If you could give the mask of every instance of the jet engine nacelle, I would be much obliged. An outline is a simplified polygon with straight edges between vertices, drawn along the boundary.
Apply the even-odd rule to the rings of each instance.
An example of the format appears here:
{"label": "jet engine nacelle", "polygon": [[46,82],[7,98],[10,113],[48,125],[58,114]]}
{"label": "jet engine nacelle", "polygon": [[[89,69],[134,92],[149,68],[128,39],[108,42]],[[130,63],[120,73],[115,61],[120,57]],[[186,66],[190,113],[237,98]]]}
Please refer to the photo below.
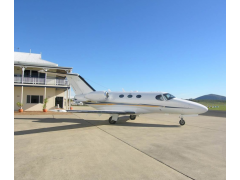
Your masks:
{"label": "jet engine nacelle", "polygon": [[108,92],[100,91],[96,91],[89,93],[84,96],[86,99],[93,101],[105,101],[107,100],[109,96]]}
{"label": "jet engine nacelle", "polygon": [[75,97],[74,95],[75,101],[85,102],[89,100],[84,97],[86,95],[82,94],[79,94],[81,95],[75,95]]}

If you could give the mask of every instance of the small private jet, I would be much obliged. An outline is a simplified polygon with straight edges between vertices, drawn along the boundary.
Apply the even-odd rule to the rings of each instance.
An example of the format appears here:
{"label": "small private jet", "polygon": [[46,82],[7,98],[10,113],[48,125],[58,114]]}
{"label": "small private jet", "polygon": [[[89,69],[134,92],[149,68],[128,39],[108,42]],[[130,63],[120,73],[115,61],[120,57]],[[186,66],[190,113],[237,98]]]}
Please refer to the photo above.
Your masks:
{"label": "small private jet", "polygon": [[207,112],[208,108],[200,104],[190,101],[179,99],[167,92],[121,92],[101,91],[97,91],[90,85],[78,74],[63,74],[45,71],[40,71],[41,73],[54,74],[60,76],[66,76],[69,82],[75,93],[75,100],[83,102],[87,105],[92,107],[97,110],[51,110],[54,111],[61,112],[84,113],[110,114],[109,123],[114,124],[117,122],[119,115],[129,115],[131,120],[135,120],[138,115],[143,114],[153,113],[166,114],[179,114],[180,119],[179,124],[184,126],[185,122],[183,118],[185,116],[196,116],[199,114]]}

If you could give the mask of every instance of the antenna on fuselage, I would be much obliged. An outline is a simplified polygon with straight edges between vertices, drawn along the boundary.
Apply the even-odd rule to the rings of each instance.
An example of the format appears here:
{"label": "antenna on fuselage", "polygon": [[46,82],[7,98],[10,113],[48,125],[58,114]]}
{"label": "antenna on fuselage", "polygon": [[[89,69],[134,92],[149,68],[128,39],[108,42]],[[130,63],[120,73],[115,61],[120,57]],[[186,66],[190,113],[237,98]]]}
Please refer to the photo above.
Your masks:
{"label": "antenna on fuselage", "polygon": [[125,92],[124,88],[122,88],[123,92]]}

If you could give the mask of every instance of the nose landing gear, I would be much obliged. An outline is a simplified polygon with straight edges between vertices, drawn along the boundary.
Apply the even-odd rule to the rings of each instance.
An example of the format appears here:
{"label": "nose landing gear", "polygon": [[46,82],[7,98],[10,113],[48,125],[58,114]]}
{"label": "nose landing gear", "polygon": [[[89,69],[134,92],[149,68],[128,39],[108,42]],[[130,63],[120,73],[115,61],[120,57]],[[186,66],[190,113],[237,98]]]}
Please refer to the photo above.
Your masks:
{"label": "nose landing gear", "polygon": [[179,122],[179,123],[181,126],[185,125],[185,122],[182,117],[180,121]]}

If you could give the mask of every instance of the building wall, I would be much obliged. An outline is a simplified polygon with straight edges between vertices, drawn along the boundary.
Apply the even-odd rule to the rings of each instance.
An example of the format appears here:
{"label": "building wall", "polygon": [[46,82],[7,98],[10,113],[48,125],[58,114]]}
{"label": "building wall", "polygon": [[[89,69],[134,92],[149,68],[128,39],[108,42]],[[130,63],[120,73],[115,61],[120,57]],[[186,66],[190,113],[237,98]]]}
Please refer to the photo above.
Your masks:
{"label": "building wall", "polygon": [[14,75],[22,75],[22,69],[19,67],[14,66]]}
{"label": "building wall", "polygon": [[[43,108],[43,103],[34,104],[28,103],[27,102],[27,95],[42,95],[44,98],[45,88],[41,87],[23,87],[23,110],[26,111],[41,111]],[[65,109],[67,108],[66,99],[66,93],[67,89],[63,88],[46,88],[46,95],[48,99],[47,107],[48,111],[50,109],[55,109],[55,97],[58,96],[63,97],[64,100],[63,105],[63,109]],[[18,110],[19,109],[16,104],[17,102],[21,102],[21,91],[22,87],[20,86],[14,86],[14,110]]]}

